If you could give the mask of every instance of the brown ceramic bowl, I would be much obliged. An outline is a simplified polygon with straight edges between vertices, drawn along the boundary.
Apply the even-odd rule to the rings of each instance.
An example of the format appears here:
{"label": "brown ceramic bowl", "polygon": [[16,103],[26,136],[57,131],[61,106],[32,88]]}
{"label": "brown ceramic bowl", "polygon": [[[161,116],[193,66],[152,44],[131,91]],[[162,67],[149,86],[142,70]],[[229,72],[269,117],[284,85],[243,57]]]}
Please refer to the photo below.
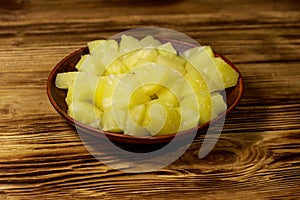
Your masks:
{"label": "brown ceramic bowl", "polygon": [[[72,125],[84,132],[100,138],[105,136],[111,140],[112,142],[128,144],[136,144],[140,145],[147,144],[158,144],[167,143],[171,141],[176,134],[172,134],[168,135],[160,136],[136,137],[112,132],[108,132],[90,127],[86,125],[76,121],[67,114],[67,110],[68,108],[65,99],[67,92],[67,90],[58,89],[55,85],[55,81],[57,73],[76,71],[75,67],[77,62],[79,61],[82,55],[90,53],[87,47],[84,47],[72,53],[59,62],[51,72],[48,79],[46,88],[49,99],[51,103],[58,113],[64,118]],[[221,55],[215,52],[215,56],[223,58],[233,69],[239,73],[239,77],[237,85],[231,88],[226,88],[227,104],[227,110],[225,114],[229,114],[239,102],[242,96],[243,90],[243,80],[241,75],[237,68],[227,59]],[[205,129],[212,123],[217,121],[219,119],[215,119],[210,122],[200,125],[192,129],[177,133],[179,137],[177,138],[184,138],[188,137],[192,131],[200,131]],[[193,44],[184,43],[179,41],[171,41],[177,43],[177,48],[181,46],[185,48],[189,46],[193,47]]]}

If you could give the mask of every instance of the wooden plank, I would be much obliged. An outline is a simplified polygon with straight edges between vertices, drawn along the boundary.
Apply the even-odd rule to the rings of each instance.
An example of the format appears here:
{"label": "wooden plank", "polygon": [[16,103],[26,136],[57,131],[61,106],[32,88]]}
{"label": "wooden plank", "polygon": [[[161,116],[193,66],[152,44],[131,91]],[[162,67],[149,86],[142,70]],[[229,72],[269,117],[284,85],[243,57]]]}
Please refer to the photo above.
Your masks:
{"label": "wooden plank", "polygon": [[[251,1],[225,0],[221,2],[191,0],[179,1],[168,1],[108,0],[20,1],[16,0],[8,1],[0,1],[0,178],[0,199],[110,199],[278,199],[299,199],[300,173],[300,98],[299,94],[300,82],[299,57],[300,25],[299,2],[290,0],[286,1],[257,0]],[[198,152],[204,138],[201,134],[183,155],[172,164],[160,170],[147,173],[127,174],[104,165],[91,155],[83,144],[76,132],[52,107],[47,98],[45,86],[49,72],[65,56],[83,46],[89,41],[109,37],[124,30],[146,26],[156,26],[170,28],[187,34],[203,45],[212,45],[213,49],[222,54],[237,65],[244,78],[245,91],[242,101],[236,109],[227,116],[223,132],[212,152],[203,159],[198,159]],[[100,153],[112,162],[117,161],[109,155]]]}
{"label": "wooden plank", "polygon": [[[299,164],[300,160],[299,153],[300,137],[298,131],[271,131],[264,134],[258,133],[228,134],[221,136],[214,150],[206,158],[202,159],[197,158],[201,137],[197,140],[181,158],[163,170],[154,173],[140,174],[123,174],[104,166],[90,156],[75,137],[65,137],[70,140],[64,140],[56,135],[57,143],[50,143],[43,139],[35,140],[43,133],[35,133],[35,136],[23,136],[24,142],[14,141],[1,155],[1,162],[0,185],[7,195],[16,195],[20,197],[32,197],[61,195],[61,197],[68,197],[67,191],[79,191],[77,198],[86,195],[94,195],[100,197],[119,197],[124,193],[128,199],[135,197],[147,198],[149,194],[153,198],[163,195],[170,197],[174,195],[191,199],[196,195],[207,198],[221,197],[246,198],[244,194],[248,192],[258,198],[265,198],[269,196],[269,191],[278,190],[272,195],[274,199],[291,195],[296,198],[299,185],[294,182],[300,178]],[[63,136],[72,134],[62,131]],[[15,157],[8,158],[13,152]],[[10,136],[12,141],[17,136]]]}
{"label": "wooden plank", "polygon": [[[216,51],[229,56],[236,62],[261,62],[298,61],[299,47],[299,34],[298,32],[300,15],[296,12],[291,12],[284,14],[276,12],[263,12],[256,15],[240,14],[217,14],[213,17],[207,14],[200,14],[180,15],[182,22],[177,23],[176,18],[179,15],[165,15],[151,16],[147,17],[147,21],[143,20],[143,16],[134,16],[124,19],[124,17],[114,17],[102,19],[82,20],[61,20],[49,21],[47,20],[38,22],[30,21],[4,22],[0,23],[0,35],[5,35],[2,40],[4,44],[11,45],[10,49],[6,48],[0,51],[7,54],[16,53],[24,48],[28,51],[28,46],[42,48],[47,52],[56,46],[69,48],[73,46],[73,49],[85,46],[87,42],[96,39],[100,39],[109,37],[121,31],[146,24],[146,26],[160,26],[177,30],[189,35],[203,45],[212,45]],[[114,27],[108,29],[104,27]],[[262,17],[266,20],[261,21]],[[34,54],[40,54],[39,51]]]}

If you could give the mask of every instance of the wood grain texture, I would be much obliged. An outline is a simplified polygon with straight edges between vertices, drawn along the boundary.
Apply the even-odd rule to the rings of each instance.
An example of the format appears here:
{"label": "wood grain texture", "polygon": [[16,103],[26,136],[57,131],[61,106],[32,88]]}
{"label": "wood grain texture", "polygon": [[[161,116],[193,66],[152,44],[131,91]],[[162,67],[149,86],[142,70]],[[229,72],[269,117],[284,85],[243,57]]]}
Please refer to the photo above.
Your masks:
{"label": "wood grain texture", "polygon": [[[2,0],[0,4],[0,176],[0,199],[175,199],[300,199],[300,93],[300,48],[300,23],[299,2],[290,0],[286,1],[257,0],[251,1],[225,0],[218,2],[202,0],[151,1],[125,0],[86,0],[41,1],[33,0]],[[204,136],[199,136],[183,156],[170,165],[158,171],[146,173],[128,174],[107,167],[92,156],[87,150],[73,128],[60,117],[51,106],[46,95],[45,85],[50,71],[63,57],[85,45],[88,41],[109,37],[124,30],[146,26],[156,26],[169,28],[185,33],[204,45],[208,44],[236,64],[244,77],[245,85],[245,93],[239,106],[227,117],[223,132],[212,152],[202,160],[197,157]]]}

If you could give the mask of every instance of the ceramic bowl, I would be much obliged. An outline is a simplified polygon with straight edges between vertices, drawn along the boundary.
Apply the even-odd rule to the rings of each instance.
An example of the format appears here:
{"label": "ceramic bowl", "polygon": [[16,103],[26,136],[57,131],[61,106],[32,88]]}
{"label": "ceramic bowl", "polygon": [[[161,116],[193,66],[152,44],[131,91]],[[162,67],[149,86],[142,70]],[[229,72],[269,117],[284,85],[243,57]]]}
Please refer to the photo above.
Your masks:
{"label": "ceramic bowl", "polygon": [[[48,78],[47,85],[47,93],[50,101],[56,111],[72,125],[88,134],[91,134],[98,137],[108,137],[111,141],[119,143],[134,144],[157,144],[168,143],[174,138],[175,134],[160,136],[138,137],[131,136],[118,133],[110,132],[105,131],[93,128],[79,122],[77,122],[67,114],[67,105],[65,101],[67,90],[60,89],[55,86],[55,81],[57,73],[76,71],[75,67],[77,62],[79,61],[82,55],[90,53],[87,47],[83,47],[67,56],[56,65],[51,72]],[[243,80],[241,75],[239,71],[234,64],[220,54],[216,53],[215,54],[216,57],[220,57],[226,61],[233,69],[239,73],[239,77],[237,85],[233,87],[226,89],[227,104],[227,108],[226,113],[222,114],[227,114],[233,110],[238,104],[242,96],[243,92]],[[212,123],[216,122],[218,119],[217,117],[216,119],[189,130],[177,133],[179,137],[177,138],[183,138],[188,137],[192,131],[200,131],[205,129]],[[186,48],[189,46],[193,47],[193,44],[189,44],[184,42],[176,41],[172,41],[173,44],[176,43],[174,46]]]}

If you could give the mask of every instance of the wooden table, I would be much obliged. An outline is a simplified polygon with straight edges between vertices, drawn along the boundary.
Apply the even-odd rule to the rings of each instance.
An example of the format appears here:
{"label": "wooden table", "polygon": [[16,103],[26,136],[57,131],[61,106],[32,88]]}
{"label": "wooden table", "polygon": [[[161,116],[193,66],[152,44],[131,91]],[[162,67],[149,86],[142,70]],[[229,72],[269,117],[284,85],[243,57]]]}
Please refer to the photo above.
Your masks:
{"label": "wooden table", "polygon": [[[250,0],[243,1],[235,0],[212,1],[202,0],[147,1],[131,0],[57,0],[53,1],[37,0],[1,0],[0,5],[0,179],[0,199],[300,199],[300,124],[300,47],[300,5],[298,1]],[[150,26],[170,28],[188,35],[203,45],[209,45],[236,64],[244,77],[245,87],[244,96],[238,107],[227,117],[223,132],[212,152],[201,160],[197,155],[203,136],[199,136],[185,154],[169,166],[155,172],[131,174],[112,169],[102,164],[87,151],[76,132],[51,106],[46,95],[45,85],[50,71],[66,55],[86,45],[88,41],[109,37],[124,30]]]}

